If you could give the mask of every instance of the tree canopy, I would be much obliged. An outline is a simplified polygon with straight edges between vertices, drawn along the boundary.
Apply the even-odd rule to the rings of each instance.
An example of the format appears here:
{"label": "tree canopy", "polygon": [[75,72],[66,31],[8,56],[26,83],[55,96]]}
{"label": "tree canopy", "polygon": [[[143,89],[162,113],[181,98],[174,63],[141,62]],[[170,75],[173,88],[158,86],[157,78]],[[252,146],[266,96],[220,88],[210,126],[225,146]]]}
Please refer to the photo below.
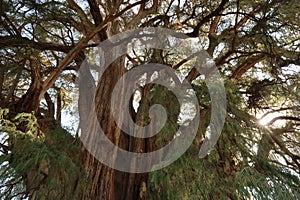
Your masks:
{"label": "tree canopy", "polygon": [[[1,152],[0,187],[1,199],[136,199],[300,199],[300,169],[300,78],[300,3],[296,0],[205,0],[201,1],[175,0],[143,0],[137,1],[115,0],[0,0],[0,148]],[[172,51],[153,49],[128,53],[122,56],[108,68],[97,84],[91,82],[91,88],[96,87],[97,116],[109,138],[124,149],[135,152],[149,152],[165,145],[176,136],[182,111],[191,116],[192,111],[184,111],[170,90],[157,84],[144,84],[146,78],[141,75],[135,95],[129,102],[132,119],[139,125],[149,124],[149,110],[151,105],[159,104],[165,107],[169,118],[157,137],[146,139],[128,137],[113,121],[109,108],[112,90],[120,77],[141,65],[149,63],[159,63],[170,67],[191,84],[198,98],[201,122],[194,142],[184,155],[166,168],[149,173],[131,174],[111,169],[95,159],[80,142],[80,132],[77,128],[79,118],[78,101],[85,93],[79,94],[77,79],[81,65],[96,46],[112,36],[129,30],[148,27],[161,27],[176,31],[201,42],[203,49],[213,58],[225,84],[227,99],[226,119],[220,138],[208,155],[200,159],[198,153],[204,139],[209,134],[207,130],[211,115],[211,101],[207,86],[189,59],[183,56],[179,48]],[[66,119],[72,116],[71,122]],[[145,75],[151,77],[154,73]]]}

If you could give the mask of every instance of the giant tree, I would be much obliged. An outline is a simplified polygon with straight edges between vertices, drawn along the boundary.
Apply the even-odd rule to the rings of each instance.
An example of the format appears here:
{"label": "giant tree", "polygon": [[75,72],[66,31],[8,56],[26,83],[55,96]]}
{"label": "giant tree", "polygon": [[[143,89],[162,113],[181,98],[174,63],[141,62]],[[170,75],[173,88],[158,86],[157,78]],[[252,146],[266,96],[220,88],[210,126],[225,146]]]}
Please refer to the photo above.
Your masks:
{"label": "giant tree", "polygon": [[[264,199],[299,198],[299,170],[300,166],[299,145],[299,67],[300,63],[299,34],[299,2],[295,0],[233,0],[177,1],[173,0],[131,1],[114,0],[60,1],[11,1],[1,0],[0,61],[1,180],[1,197],[8,199],[15,197],[35,199],[235,199]],[[78,125],[77,114],[81,108],[76,107],[78,100],[87,105],[92,104],[87,95],[94,94],[97,118],[107,137],[116,145],[126,150],[140,153],[153,151],[165,145],[176,136],[185,108],[181,107],[175,95],[167,88],[155,83],[144,84],[147,78],[156,76],[154,72],[138,77],[138,87],[128,103],[132,120],[141,127],[150,123],[149,111],[152,105],[159,104],[165,107],[168,118],[163,128],[157,136],[145,139],[130,136],[117,125],[112,115],[111,104],[112,92],[119,79],[126,73],[146,63],[158,63],[166,65],[179,73],[171,81],[184,78],[191,84],[198,98],[201,122],[194,142],[184,155],[173,164],[163,169],[149,173],[130,173],[118,171],[106,166],[87,151],[80,138],[81,131],[66,123],[65,116],[71,111]],[[94,80],[93,61],[86,65],[87,59],[94,48],[114,35],[130,30],[144,27],[161,27],[179,32],[190,38],[201,41],[202,47],[213,59],[225,83],[227,98],[227,113],[226,120],[220,139],[207,156],[200,160],[198,152],[209,132],[208,127],[211,115],[211,99],[202,75],[189,60],[177,51],[154,49],[131,50],[111,63],[96,84]],[[87,67],[83,79],[89,87],[79,91],[76,80],[82,65]],[[89,118],[89,110],[80,112],[82,118]],[[259,118],[269,119],[265,124]]]}

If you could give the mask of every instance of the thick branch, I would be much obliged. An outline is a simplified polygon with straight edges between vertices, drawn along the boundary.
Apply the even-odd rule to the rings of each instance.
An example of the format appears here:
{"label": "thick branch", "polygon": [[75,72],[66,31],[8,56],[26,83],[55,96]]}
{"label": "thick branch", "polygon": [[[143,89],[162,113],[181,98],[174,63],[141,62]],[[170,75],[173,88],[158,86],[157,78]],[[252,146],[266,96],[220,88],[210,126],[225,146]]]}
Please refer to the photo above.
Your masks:
{"label": "thick branch", "polygon": [[240,65],[233,73],[230,78],[233,79],[239,79],[237,80],[241,79],[242,75],[247,71],[253,67],[254,67],[255,64],[265,59],[265,55],[256,55],[258,56],[251,57],[249,58]]}
{"label": "thick branch", "polygon": [[66,53],[70,51],[70,50],[74,47],[57,44],[42,42],[36,42],[25,37],[17,36],[0,36],[0,48],[15,47],[29,47],[40,50],[49,50],[65,52]]}
{"label": "thick branch", "polygon": [[46,92],[44,96],[47,104],[48,110],[47,110],[48,112],[47,113],[49,118],[54,118],[55,108],[54,109],[54,104],[51,99],[50,95]]}
{"label": "thick branch", "polygon": [[[92,16],[96,27],[100,25],[103,21],[103,16],[102,18],[101,12],[99,8],[99,6],[96,0],[88,0],[89,5],[91,14]],[[107,39],[107,35],[105,31],[106,30],[103,30],[98,33],[100,40],[101,41],[105,41],[103,40]]]}

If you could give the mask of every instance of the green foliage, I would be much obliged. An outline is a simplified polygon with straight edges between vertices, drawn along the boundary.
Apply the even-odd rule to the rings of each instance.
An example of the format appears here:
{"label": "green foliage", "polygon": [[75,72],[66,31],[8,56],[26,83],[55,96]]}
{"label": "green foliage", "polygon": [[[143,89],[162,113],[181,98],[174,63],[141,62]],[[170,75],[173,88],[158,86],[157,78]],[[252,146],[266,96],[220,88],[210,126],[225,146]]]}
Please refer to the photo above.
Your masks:
{"label": "green foliage", "polygon": [[[271,162],[266,158],[258,157],[256,153],[258,143],[261,142],[261,138],[264,131],[252,120],[245,107],[240,107],[239,103],[243,97],[238,88],[232,83],[226,81],[227,96],[228,104],[228,115],[221,135],[216,146],[205,159],[199,160],[197,153],[198,150],[197,145],[191,146],[189,150],[178,160],[168,167],[158,171],[152,172],[148,183],[150,188],[149,199],[217,199],[228,199],[228,196],[233,199],[280,199],[284,198],[289,199],[298,199],[300,194],[299,187],[300,179],[293,171],[289,170],[282,166]],[[205,88],[201,90],[201,84],[195,86],[198,96],[203,97],[207,95]],[[210,99],[198,98],[204,106]],[[262,145],[273,147],[267,142]]]}
{"label": "green foliage", "polygon": [[[161,148],[167,144],[171,141],[178,131],[178,126],[177,122],[178,118],[177,119],[179,112],[180,114],[180,106],[178,101],[174,94],[167,88],[159,85],[156,85],[152,91],[151,94],[151,105],[153,105],[157,104],[162,106],[166,109],[167,115],[167,120],[161,131],[157,134],[160,136],[156,139],[156,142],[157,148]],[[156,119],[158,123],[162,120]]]}
{"label": "green foliage", "polygon": [[[78,159],[78,155],[80,148],[67,143],[62,143],[67,139],[64,132],[60,127],[51,131],[55,132],[55,136],[51,138],[51,142],[46,142],[47,138],[38,134],[37,121],[33,114],[25,113],[18,114],[15,118],[13,122],[6,119],[9,111],[1,109],[0,121],[1,123],[1,137],[10,139],[6,142],[11,144],[10,153],[0,155],[1,165],[1,172],[0,176],[1,188],[1,198],[5,199],[9,199],[14,196],[23,197],[34,192],[40,200],[45,198],[43,197],[50,195],[53,199],[76,198],[80,193],[73,192],[74,188],[88,188],[85,176],[80,167],[81,167]],[[25,125],[27,131],[23,132],[18,130],[19,125]],[[18,191],[16,191],[14,185],[18,185]],[[82,189],[81,192],[85,191]]]}
{"label": "green foliage", "polygon": [[[38,199],[80,199],[81,193],[90,192],[91,179],[87,179],[84,167],[91,169],[95,166],[83,166],[93,163],[83,157],[79,142],[60,126],[61,122],[55,115],[63,110],[72,114],[77,113],[73,96],[76,96],[75,81],[79,66],[94,46],[101,42],[103,35],[109,35],[132,28],[153,26],[170,28],[199,40],[201,44],[195,46],[191,41],[173,46],[170,36],[170,51],[143,48],[135,51],[135,47],[128,55],[124,71],[141,64],[152,62],[162,63],[174,68],[182,77],[187,77],[195,63],[192,59],[186,62],[186,55],[190,49],[197,50],[201,47],[213,57],[225,83],[227,98],[227,115],[222,134],[214,148],[206,158],[199,160],[198,153],[204,137],[209,135],[208,127],[211,115],[211,99],[205,82],[199,77],[191,80],[193,89],[198,97],[201,121],[195,141],[186,154],[169,167],[150,174],[147,191],[150,199],[276,199],[299,199],[299,104],[300,95],[299,68],[300,63],[299,40],[299,0],[250,0],[236,1],[232,0],[180,1],[158,1],[157,8],[151,8],[152,3],[147,1],[132,7],[116,19],[110,20],[100,34],[95,34],[87,43],[78,45],[79,38],[87,38],[102,19],[112,19],[119,10],[132,5],[133,1],[117,1],[77,0],[71,1],[55,0],[3,0],[0,4],[0,106],[6,109],[0,109],[0,164],[0,199],[24,198],[34,193]],[[144,125],[150,122],[149,107],[158,103],[167,110],[167,121],[154,142],[157,148],[163,147],[176,136],[180,123],[188,123],[192,118],[180,119],[182,110],[174,94],[167,88],[155,85],[150,92],[150,96],[136,114],[139,122]],[[50,97],[47,103],[40,89],[47,79],[57,72],[61,62],[72,48],[82,47],[74,56],[47,92]],[[264,126],[259,125],[257,117],[265,113],[275,114],[291,118],[280,125],[272,124]],[[26,94],[36,94],[41,98],[35,107],[28,106],[27,113],[20,113],[31,99],[25,99]],[[106,186],[94,184],[92,190],[105,190]],[[141,92],[144,88],[142,77],[138,82]],[[187,109],[188,114],[193,116],[195,112]],[[111,180],[92,180],[104,183]],[[96,6],[89,7],[89,2],[94,2]],[[99,88],[112,88],[109,84]],[[98,60],[93,60],[93,64],[99,64]],[[152,80],[153,74],[146,74]],[[181,66],[176,65],[184,60]]]}

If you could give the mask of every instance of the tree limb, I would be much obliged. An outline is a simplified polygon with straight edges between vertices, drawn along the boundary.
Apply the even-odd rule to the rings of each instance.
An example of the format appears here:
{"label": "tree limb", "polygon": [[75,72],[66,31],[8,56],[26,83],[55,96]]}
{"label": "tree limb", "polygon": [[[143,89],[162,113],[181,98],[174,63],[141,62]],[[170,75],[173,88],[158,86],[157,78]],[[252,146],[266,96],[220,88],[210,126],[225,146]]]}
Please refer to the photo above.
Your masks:
{"label": "tree limb", "polygon": [[107,23],[117,18],[127,11],[128,10],[135,6],[140,4],[143,1],[138,1],[128,6],[118,13],[109,16],[98,26],[90,33],[80,40],[78,44],[72,50],[68,52],[68,54],[62,61],[53,73],[45,80],[43,90],[40,95],[41,98],[47,90],[52,87],[56,80],[60,75],[61,73],[67,66],[86,46],[89,41],[100,31],[104,29],[107,25]]}
{"label": "tree limb", "polygon": [[15,47],[28,47],[40,50],[49,50],[65,52],[66,53],[70,51],[70,50],[74,47],[57,44],[42,42],[36,42],[25,37],[17,36],[18,35],[15,35],[11,36],[0,36],[0,48]]}
{"label": "tree limb", "polygon": [[253,67],[254,67],[255,64],[265,59],[266,57],[266,56],[262,54],[260,55],[256,55],[258,56],[251,57],[247,59],[234,71],[230,78],[233,79],[239,79],[237,80],[241,79],[242,75],[247,71]]}

